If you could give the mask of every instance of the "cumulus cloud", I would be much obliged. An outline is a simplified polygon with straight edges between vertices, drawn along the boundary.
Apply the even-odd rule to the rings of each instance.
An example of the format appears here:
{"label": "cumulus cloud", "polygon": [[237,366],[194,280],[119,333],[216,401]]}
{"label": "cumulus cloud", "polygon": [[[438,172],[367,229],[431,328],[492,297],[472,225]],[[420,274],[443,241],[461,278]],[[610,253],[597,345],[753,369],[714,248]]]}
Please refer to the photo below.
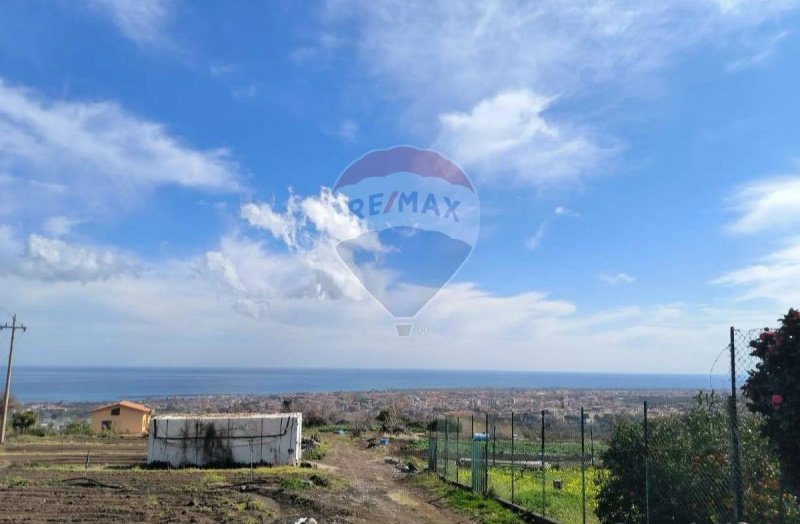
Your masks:
{"label": "cumulus cloud", "polygon": [[[319,195],[302,198],[291,194],[283,211],[278,211],[272,203],[249,203],[241,206],[240,217],[254,228],[269,234],[267,238],[255,239],[241,235],[229,235],[223,238],[218,249],[206,253],[206,269],[216,277],[221,290],[230,295],[237,310],[250,315],[258,316],[266,311],[270,300],[286,298],[344,299],[359,300],[367,296],[363,287],[343,262],[335,247],[342,241],[358,237],[367,231],[366,226],[354,215],[348,211],[346,196],[336,195],[324,187]],[[367,249],[380,250],[380,243],[363,243]],[[269,238],[277,240],[278,244],[267,242]]]}
{"label": "cumulus cloud", "polygon": [[546,120],[542,113],[552,104],[552,99],[536,94],[527,88],[503,92],[479,102],[467,113],[446,113],[439,116],[442,127],[436,146],[467,167],[477,168],[474,172],[483,178],[503,176],[513,181],[528,185],[539,185],[549,182],[573,181],[588,172],[596,172],[595,168],[612,153],[612,149],[600,146],[586,133],[555,122]]}
{"label": "cumulus cloud", "polygon": [[33,234],[28,237],[25,253],[13,260],[7,260],[6,270],[26,277],[49,281],[75,281],[84,283],[107,279],[124,274],[136,274],[140,267],[137,261],[132,257],[110,248],[87,246],[76,246],[59,239],[54,239]]}

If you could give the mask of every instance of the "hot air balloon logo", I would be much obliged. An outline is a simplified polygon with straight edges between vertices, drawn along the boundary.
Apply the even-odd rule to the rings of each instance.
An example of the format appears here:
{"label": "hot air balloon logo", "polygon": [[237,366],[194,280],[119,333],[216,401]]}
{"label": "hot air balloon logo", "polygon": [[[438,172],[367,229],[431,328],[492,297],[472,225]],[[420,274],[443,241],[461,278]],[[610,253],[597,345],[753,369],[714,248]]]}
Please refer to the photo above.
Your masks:
{"label": "hot air balloon logo", "polygon": [[333,188],[334,193],[346,196],[349,212],[357,218],[360,227],[353,230],[351,236],[338,243],[336,250],[342,260],[370,293],[398,320],[397,331],[399,335],[409,335],[413,317],[446,285],[467,259],[477,240],[480,222],[479,199],[474,187],[464,172],[453,162],[437,152],[399,145],[389,149],[372,151],[352,163],[341,175]]}

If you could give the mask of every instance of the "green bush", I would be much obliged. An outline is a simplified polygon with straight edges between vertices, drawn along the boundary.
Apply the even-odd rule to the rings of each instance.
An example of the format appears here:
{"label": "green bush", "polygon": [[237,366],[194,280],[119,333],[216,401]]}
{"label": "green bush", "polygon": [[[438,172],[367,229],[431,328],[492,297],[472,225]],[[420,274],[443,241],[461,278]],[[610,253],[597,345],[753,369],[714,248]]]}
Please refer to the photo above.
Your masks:
{"label": "green bush", "polygon": [[64,427],[63,432],[64,435],[91,435],[92,433],[91,427],[89,423],[85,421],[71,421]]}
{"label": "green bush", "polygon": [[320,460],[324,458],[328,451],[327,445],[321,442],[311,448],[302,450],[302,458],[305,460]]}
{"label": "green bush", "polygon": [[800,421],[800,340],[800,312],[791,308],[781,321],[781,326],[775,331],[766,330],[750,344],[752,349],[751,355],[759,359],[754,369],[749,372],[749,376],[742,389],[748,400],[747,405],[749,410],[762,416],[760,428],[761,432],[777,451],[785,480],[796,496],[800,496]]}
{"label": "green bush", "polygon": [[11,425],[15,432],[25,434],[38,422],[38,415],[32,411],[23,411],[21,412],[15,412],[11,418]]}
{"label": "green bush", "polygon": [[[687,413],[649,418],[649,503],[651,522],[729,522],[733,505],[731,477],[729,420],[726,405],[712,395],[699,394],[694,405]],[[598,475],[597,515],[602,522],[644,523],[646,502],[644,433],[642,421],[629,420],[616,424],[607,449],[601,455],[604,468]],[[791,501],[782,501],[779,488],[777,460],[768,443],[758,432],[759,419],[753,416],[743,416],[740,421],[739,435],[742,461],[741,480],[744,499],[744,513],[739,519],[750,522],[774,522],[782,511],[787,518],[797,518],[797,506]]]}

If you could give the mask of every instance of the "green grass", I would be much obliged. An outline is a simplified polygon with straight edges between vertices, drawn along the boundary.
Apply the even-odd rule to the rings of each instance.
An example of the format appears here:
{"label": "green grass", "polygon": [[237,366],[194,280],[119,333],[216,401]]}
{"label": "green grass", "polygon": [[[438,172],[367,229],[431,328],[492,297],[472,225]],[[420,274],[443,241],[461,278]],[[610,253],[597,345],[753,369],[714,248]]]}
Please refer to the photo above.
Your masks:
{"label": "green grass", "polygon": [[291,477],[280,480],[280,486],[285,489],[296,490],[302,490],[311,486],[305,479],[297,477]]}
{"label": "green grass", "polygon": [[204,483],[209,484],[216,484],[223,483],[227,481],[227,476],[221,472],[212,470],[204,472],[203,479]]}
{"label": "green grass", "polygon": [[408,451],[422,451],[428,449],[428,443],[427,438],[420,438],[422,439],[404,441],[403,444]]}
{"label": "green grass", "polygon": [[328,445],[323,442],[319,442],[314,448],[305,450],[302,451],[302,460],[320,460],[324,458],[327,453],[329,449]]}
{"label": "green grass", "polygon": [[507,524],[520,522],[521,518],[517,514],[501,505],[495,500],[481,496],[467,490],[451,486],[441,481],[436,475],[429,473],[423,473],[412,477],[412,482],[429,492],[446,501],[448,505],[466,513],[480,522],[487,524]]}
{"label": "green grass", "polygon": [[[513,502],[537,513],[544,514],[566,524],[582,521],[581,473],[580,467],[564,467],[557,470],[551,468],[544,471],[544,505],[542,495],[542,471],[532,469],[521,472],[517,468],[514,478],[514,495]],[[510,468],[489,468],[489,490],[492,495],[510,501],[512,500],[511,491],[512,484]],[[599,522],[595,515],[596,499],[598,488],[594,481],[596,474],[596,469],[587,467],[585,475],[586,482],[587,522],[592,523]],[[467,468],[459,468],[457,481],[461,484],[469,486],[471,481],[471,471]],[[456,472],[455,463],[449,462],[447,474],[450,480],[456,480]],[[563,483],[562,489],[553,488],[553,479],[560,479]],[[440,460],[440,473],[444,473],[443,464]]]}
{"label": "green grass", "polygon": [[0,479],[0,488],[4,488],[4,489],[29,485],[30,482],[28,478],[17,476],[8,476]]}

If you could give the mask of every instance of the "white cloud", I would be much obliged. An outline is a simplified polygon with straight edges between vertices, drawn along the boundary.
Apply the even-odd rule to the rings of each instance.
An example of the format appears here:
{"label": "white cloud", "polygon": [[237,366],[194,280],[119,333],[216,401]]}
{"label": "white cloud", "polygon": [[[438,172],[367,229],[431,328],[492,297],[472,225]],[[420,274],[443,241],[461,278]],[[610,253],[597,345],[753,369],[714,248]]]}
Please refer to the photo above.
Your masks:
{"label": "white cloud", "polygon": [[[729,37],[747,30],[752,40],[757,38],[760,26],[797,5],[797,1],[759,2],[725,2],[697,0],[679,0],[668,3],[616,0],[588,3],[576,0],[551,3],[494,1],[470,2],[452,0],[433,3],[397,0],[380,2],[329,2],[325,20],[339,20],[357,38],[361,56],[373,72],[391,83],[393,96],[398,88],[414,103],[440,105],[447,100],[456,105],[471,104],[512,86],[526,86],[539,93],[564,94],[599,82],[627,86],[640,80],[642,75],[666,68],[689,49],[704,41],[735,46],[739,43]],[[358,31],[352,31],[352,20],[359,22]]]}
{"label": "white cloud", "polygon": [[23,250],[23,245],[17,237],[15,230],[11,226],[4,224],[0,224],[0,268],[11,263],[11,260],[21,254]]}
{"label": "white cloud", "polygon": [[[681,0],[667,3],[618,0],[591,2],[572,0],[551,3],[515,1],[464,2],[459,0],[432,2],[405,1],[353,2],[329,0],[319,33],[352,39],[371,81],[379,79],[379,88],[393,101],[408,104],[402,128],[426,139],[439,133],[435,144],[487,182],[528,184],[537,187],[544,183],[578,180],[602,172],[603,160],[619,149],[615,139],[602,131],[605,121],[588,121],[602,112],[605,105],[634,96],[651,96],[660,75],[701,45],[713,47],[735,62],[742,55],[751,60],[777,45],[775,30],[777,16],[797,6],[795,1],[763,2],[739,2],[708,0]],[[570,100],[598,100],[589,110],[569,111]],[[558,115],[551,111],[554,98],[567,102]],[[438,119],[440,129],[431,129]]]}
{"label": "white cloud", "polygon": [[110,210],[126,206],[142,193],[163,185],[177,185],[209,191],[236,191],[239,186],[239,171],[226,149],[199,150],[189,147],[167,132],[163,125],[134,116],[113,102],[50,101],[23,88],[11,86],[0,80],[0,169],[5,175],[11,198],[27,201],[26,207],[9,210],[22,213],[40,209],[59,212],[65,203],[95,210]]}
{"label": "white cloud", "polygon": [[[228,235],[222,239],[219,248],[206,254],[206,267],[217,280],[220,291],[227,294],[234,304],[234,308],[249,315],[259,316],[265,311],[270,301],[287,298],[346,299],[360,300],[368,295],[361,284],[342,261],[335,248],[339,242],[358,237],[367,231],[367,227],[348,211],[346,198],[343,194],[335,195],[327,188],[322,188],[318,196],[301,198],[290,195],[283,212],[276,211],[272,203],[249,203],[241,206],[240,217],[253,227],[269,233],[272,238],[281,242],[277,245],[236,235]],[[378,251],[381,245],[365,243],[364,247]]]}
{"label": "white cloud", "polygon": [[526,240],[525,244],[528,250],[536,250],[540,245],[544,237],[546,230],[547,226],[550,222],[546,221],[540,225],[535,233],[530,237]]}
{"label": "white cloud", "polygon": [[796,307],[800,300],[800,237],[796,236],[800,221],[800,175],[770,177],[755,181],[740,187],[729,201],[739,216],[726,227],[729,232],[740,235],[758,235],[762,242],[774,242],[777,237],[782,245],[778,248],[764,248],[765,254],[753,262],[732,270],[713,280],[713,284],[735,288],[742,299],[767,299],[785,307]]}
{"label": "white cloud", "polygon": [[315,37],[315,41],[311,44],[299,47],[293,50],[290,54],[290,59],[295,63],[300,65],[323,60],[328,60],[336,50],[340,48],[344,43],[344,38],[332,32],[324,31]]}
{"label": "white cloud", "polygon": [[730,231],[743,234],[758,233],[771,230],[780,232],[790,230],[796,230],[800,223],[800,175],[770,178],[753,182],[738,189],[731,200],[735,209],[742,215],[729,226]]}
{"label": "white cloud", "polygon": [[340,125],[337,133],[340,138],[346,142],[352,143],[356,141],[357,136],[360,129],[360,127],[358,123],[350,119],[345,119]]}
{"label": "white cloud", "polygon": [[552,222],[560,217],[580,217],[579,213],[573,211],[568,209],[563,206],[557,206],[552,215],[546,218],[540,225],[534,234],[525,241],[526,248],[530,250],[536,250],[540,245],[545,235],[546,231]]}
{"label": "white cloud", "polygon": [[598,279],[603,283],[609,285],[629,284],[636,281],[635,277],[623,272],[613,273],[609,273],[605,272],[598,275]]}
{"label": "white cloud", "polygon": [[750,54],[740,57],[729,63],[726,69],[730,72],[736,72],[758,66],[766,62],[773,54],[781,42],[790,32],[785,31],[779,31],[769,37],[759,38],[754,41],[746,41],[745,45],[752,47]]}
{"label": "white cloud", "polygon": [[255,97],[258,93],[258,87],[256,83],[249,83],[244,85],[243,85],[232,88],[231,92],[234,98],[241,99],[251,99]]}
{"label": "white cloud", "polygon": [[295,236],[298,227],[297,220],[294,211],[296,199],[292,196],[287,203],[287,213],[279,213],[273,210],[272,204],[266,203],[249,203],[242,206],[240,210],[240,217],[246,221],[252,226],[268,231],[273,236],[283,241],[288,247],[296,247]]}
{"label": "white cloud", "polygon": [[720,285],[732,286],[742,290],[741,298],[750,299],[763,298],[777,302],[783,307],[796,307],[800,302],[800,249],[800,237],[785,239],[783,247],[765,256],[756,263],[729,272],[716,279],[712,283]]}
{"label": "white cloud", "polygon": [[58,280],[86,282],[108,279],[123,274],[134,274],[138,272],[139,266],[132,257],[120,253],[109,248],[103,248],[71,245],[61,240],[48,238],[37,235],[30,235],[28,239],[26,253],[11,271],[28,277],[50,281]]}
{"label": "white cloud", "polygon": [[[38,349],[34,352],[21,351],[19,364],[126,365],[192,365],[225,366],[237,362],[266,367],[282,361],[294,365],[417,368],[683,372],[707,373],[720,349],[727,343],[728,325],[747,327],[769,325],[776,315],[764,315],[763,311],[728,310],[686,305],[663,305],[582,312],[573,304],[535,291],[499,297],[466,282],[449,286],[422,311],[414,324],[427,328],[429,336],[396,337],[392,320],[373,300],[320,300],[315,297],[287,298],[275,297],[267,303],[243,300],[232,309],[219,306],[230,303],[228,295],[216,296],[198,276],[191,279],[186,264],[174,264],[143,273],[139,278],[125,275],[84,285],[76,281],[40,282],[9,275],[0,275],[4,304],[13,303],[25,322],[37,326],[26,335],[24,345]],[[242,314],[250,306],[258,321]]]}
{"label": "white cloud", "polygon": [[170,8],[171,0],[91,0],[90,4],[104,13],[110,18],[124,36],[142,47],[157,46],[161,47],[168,44],[169,40],[165,32],[167,24],[170,20]]}
{"label": "white cloud", "polygon": [[558,206],[554,211],[555,215],[560,216],[569,216],[578,217],[581,215],[580,214],[563,206]]}
{"label": "white cloud", "polygon": [[524,88],[519,90],[505,91],[477,103],[469,113],[447,113],[439,116],[442,127],[436,146],[466,167],[478,168],[472,171],[482,178],[504,177],[519,183],[529,185],[539,185],[549,182],[573,181],[588,172],[595,172],[600,163],[611,154],[612,150],[598,145],[585,133],[545,119],[543,113],[553,101]]}
{"label": "white cloud", "polygon": [[44,223],[43,228],[45,232],[54,237],[61,237],[70,233],[75,226],[86,221],[79,219],[74,219],[64,216],[59,215],[51,217]]}

